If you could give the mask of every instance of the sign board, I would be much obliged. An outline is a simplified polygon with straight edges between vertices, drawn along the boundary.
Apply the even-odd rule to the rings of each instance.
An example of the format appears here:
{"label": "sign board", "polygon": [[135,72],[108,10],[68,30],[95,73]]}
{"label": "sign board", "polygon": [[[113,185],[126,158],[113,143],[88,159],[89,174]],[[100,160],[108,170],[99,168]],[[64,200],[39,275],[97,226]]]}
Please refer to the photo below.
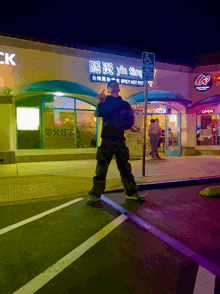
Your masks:
{"label": "sign board", "polygon": [[197,113],[199,115],[204,114],[202,115],[207,114],[214,114],[214,108],[212,109],[206,109],[198,110]]}
{"label": "sign board", "polygon": [[220,81],[220,75],[219,74],[215,74],[213,78],[214,83],[215,82]]}
{"label": "sign board", "polygon": [[12,64],[10,65],[16,65],[15,61],[12,59],[14,58],[16,54],[12,54],[8,53],[0,52],[0,64],[4,64],[8,65]]}
{"label": "sign board", "polygon": [[165,115],[166,111],[166,108],[156,108],[156,113],[164,113]]}
{"label": "sign board", "polygon": [[210,75],[206,74],[199,74],[196,78],[194,82],[194,87],[195,87],[197,91],[206,91],[210,89],[212,85],[212,80]]}
{"label": "sign board", "polygon": [[[119,62],[112,62],[109,60],[101,60],[93,59],[88,61],[88,69],[89,77],[91,82],[102,83],[107,83],[113,80],[116,80],[119,84],[123,85],[139,87],[144,87],[144,81],[142,77],[142,67],[138,66],[134,66],[130,64],[123,64]],[[149,80],[148,83],[151,88],[156,74],[156,69],[153,69],[153,79]]]}
{"label": "sign board", "polygon": [[90,80],[91,82],[106,83],[110,82],[112,80],[116,80],[119,84],[131,86],[136,86],[142,87],[144,86],[144,82],[142,78],[142,71],[141,67],[135,67],[131,65],[122,64],[120,63],[101,60],[89,60],[88,67],[89,74],[90,76]]}
{"label": "sign board", "polygon": [[155,54],[153,53],[143,52],[142,55],[142,79],[145,80],[154,80],[154,72],[155,58]]}

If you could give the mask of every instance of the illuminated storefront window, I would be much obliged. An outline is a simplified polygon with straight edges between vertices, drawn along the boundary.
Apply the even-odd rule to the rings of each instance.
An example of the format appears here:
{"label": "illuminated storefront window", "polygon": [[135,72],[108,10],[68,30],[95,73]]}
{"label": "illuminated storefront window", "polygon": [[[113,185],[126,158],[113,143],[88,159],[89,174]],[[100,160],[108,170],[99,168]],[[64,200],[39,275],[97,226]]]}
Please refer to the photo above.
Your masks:
{"label": "illuminated storefront window", "polygon": [[39,109],[37,108],[17,108],[17,129],[20,130],[39,130],[40,123],[39,116]]}
{"label": "illuminated storefront window", "polygon": [[[179,149],[178,134],[180,133],[179,120],[178,115],[179,115],[177,110],[165,104],[158,103],[154,102],[148,102],[147,105],[146,128],[147,132],[146,133],[146,150],[150,151],[151,150],[150,139],[148,133],[148,131],[150,124],[151,119],[159,119],[159,124],[162,130],[162,137],[161,135],[162,142],[159,149],[159,152],[165,152],[165,135],[167,139],[167,150],[169,150],[178,151]],[[144,112],[144,103],[134,103],[130,105],[134,109],[143,110],[143,114]],[[165,133],[166,123],[167,125],[167,134],[165,134]],[[144,129],[144,120],[143,118],[142,129]]]}
{"label": "illuminated storefront window", "polygon": [[43,135],[44,149],[70,149],[75,148],[75,115],[74,111],[59,109],[50,109],[44,108],[44,122],[43,124],[44,128]]}
{"label": "illuminated storefront window", "polygon": [[[70,149],[81,148],[96,147],[96,136],[97,124],[94,115],[96,107],[84,101],[78,99],[65,97],[58,95],[54,96],[30,97],[16,102],[17,114],[17,132],[18,136],[17,145],[17,149]],[[39,108],[32,108],[35,103]]]}
{"label": "illuminated storefront window", "polygon": [[204,108],[197,111],[197,128],[196,132],[197,140],[197,146],[218,145],[219,145],[220,124],[220,109],[219,105],[215,106],[215,105],[211,106],[205,107]]}
{"label": "illuminated storefront window", "polygon": [[56,96],[52,97],[45,98],[45,107],[56,108],[74,109],[75,108],[74,104],[74,100],[76,99],[71,98]]}
{"label": "illuminated storefront window", "polygon": [[80,148],[96,147],[96,122],[94,114],[94,112],[82,111],[78,111],[76,112],[77,124],[77,147]]}
{"label": "illuminated storefront window", "polygon": [[75,99],[76,103],[76,109],[83,109],[94,110],[97,108],[95,107],[94,106],[83,101],[78,99]]}

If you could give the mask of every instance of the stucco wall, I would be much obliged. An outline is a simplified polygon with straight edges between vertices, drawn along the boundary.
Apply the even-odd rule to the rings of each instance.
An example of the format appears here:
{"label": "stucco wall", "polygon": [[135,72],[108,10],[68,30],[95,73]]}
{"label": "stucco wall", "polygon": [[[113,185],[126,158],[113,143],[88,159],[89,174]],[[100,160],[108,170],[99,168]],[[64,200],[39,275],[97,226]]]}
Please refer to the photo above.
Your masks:
{"label": "stucco wall", "polygon": [[[90,88],[98,92],[105,90],[107,95],[106,83],[94,83],[89,80],[88,64],[89,60],[94,59],[102,61],[103,60],[124,65],[128,67],[133,66],[138,69],[142,69],[142,59],[137,59],[111,54],[105,54],[81,50],[77,50],[73,48],[66,48],[57,46],[7,38],[3,41],[0,37],[0,52],[6,52],[17,55],[13,58],[17,65],[0,64],[0,87],[7,87],[11,90],[15,90],[27,85],[41,81],[50,80],[63,80],[70,81],[81,84]],[[177,93],[188,98],[193,93],[194,97],[193,87],[189,86],[189,82],[193,80],[196,73],[192,74],[190,68],[181,66],[156,62],[155,67],[157,71],[153,86],[148,90],[164,90]],[[1,122],[1,136],[2,140],[1,146],[1,150],[15,150],[16,126],[15,110],[12,105],[0,105]],[[140,92],[144,92],[144,87],[124,86],[120,85],[121,90],[120,94],[123,99]],[[187,144],[187,132],[192,132],[191,128],[185,120],[185,136],[183,133],[182,143]],[[184,107],[180,106],[180,111],[184,111]]]}
{"label": "stucco wall", "polygon": [[[35,42],[17,40],[7,38],[7,46],[0,45],[0,52],[7,52],[15,54],[14,60],[16,61],[16,66],[3,64],[0,65],[0,86],[8,87],[13,90],[26,85],[40,81],[49,80],[65,80],[75,82],[86,86],[99,92],[106,88],[106,83],[94,83],[89,81],[88,64],[89,59],[96,59],[103,60],[115,63],[120,63],[126,66],[133,66],[138,69],[142,69],[142,62],[141,57],[137,59],[111,54],[106,54],[68,48],[45,44],[39,44]],[[167,64],[156,62],[155,67],[157,71],[153,87],[148,90],[168,90],[182,95],[188,98],[188,84],[190,72],[189,68],[176,65]],[[144,91],[144,87],[125,86],[121,86],[121,95],[124,99],[136,93]],[[0,41],[0,44],[6,44],[4,42]],[[23,45],[23,49],[18,47]]]}

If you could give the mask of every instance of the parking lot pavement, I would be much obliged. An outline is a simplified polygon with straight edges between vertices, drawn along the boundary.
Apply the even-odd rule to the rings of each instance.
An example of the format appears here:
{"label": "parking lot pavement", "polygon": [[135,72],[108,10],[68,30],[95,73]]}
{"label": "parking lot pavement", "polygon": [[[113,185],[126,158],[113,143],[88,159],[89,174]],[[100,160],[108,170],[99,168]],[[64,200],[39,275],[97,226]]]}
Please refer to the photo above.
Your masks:
{"label": "parking lot pavement", "polygon": [[[119,292],[123,294],[132,293],[177,293],[191,294],[194,286],[198,268],[197,264],[133,222],[124,215],[116,213],[115,209],[102,201],[100,205],[92,207],[86,204],[87,197],[69,205],[65,201],[30,203],[18,206],[16,215],[13,206],[7,208],[4,214],[6,220],[3,226],[9,226],[13,223],[21,221],[23,216],[28,222],[0,235],[0,243],[2,250],[2,259],[0,272],[1,278],[1,290],[4,294],[47,293],[106,293]],[[66,204],[68,205],[55,211],[50,210]],[[30,217],[36,216],[38,217],[30,222]],[[42,216],[42,213],[50,213]]]}
{"label": "parking lot pavement", "polygon": [[[201,282],[204,274],[208,277],[206,268],[202,269],[200,264],[183,254],[174,247],[156,236],[125,215],[124,216],[103,200],[92,207],[85,204],[88,196],[84,195],[80,201],[59,209],[21,226],[0,234],[0,243],[4,259],[2,265],[4,269],[0,270],[6,294],[21,289],[17,294],[31,293],[21,288],[30,282],[38,288],[37,293],[99,293],[100,289],[105,293],[111,293],[120,289],[120,293],[160,293],[193,293],[197,280]],[[196,189],[204,189],[204,187],[196,186],[189,187],[159,189],[140,191],[141,195],[146,195],[146,201],[140,204],[133,213],[154,226],[162,232],[186,245],[197,253],[220,266],[219,251],[218,219],[218,209],[219,199],[207,199],[197,195]],[[40,199],[33,202],[1,207],[1,229],[50,210],[69,201],[74,201],[78,199],[74,195],[70,198],[56,199],[44,201]],[[121,205],[125,202],[125,195],[122,191],[115,193],[106,193],[105,197]],[[207,283],[210,287],[208,294],[214,294],[219,284],[219,278],[211,273]],[[94,245],[76,259],[72,258],[74,253],[85,249],[91,237],[95,241]],[[53,277],[42,284],[44,273],[53,273]],[[14,281],[13,288],[8,287],[8,281]],[[112,229],[111,225],[114,221],[118,224]],[[104,227],[110,225],[111,229]],[[56,176],[50,176],[53,180]],[[215,183],[210,186],[219,185]]]}

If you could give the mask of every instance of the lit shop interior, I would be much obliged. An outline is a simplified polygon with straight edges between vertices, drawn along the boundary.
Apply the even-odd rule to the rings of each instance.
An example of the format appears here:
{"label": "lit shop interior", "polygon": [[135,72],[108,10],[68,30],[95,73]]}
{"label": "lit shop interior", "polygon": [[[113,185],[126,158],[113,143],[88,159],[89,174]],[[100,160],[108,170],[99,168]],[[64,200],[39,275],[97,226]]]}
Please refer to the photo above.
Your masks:
{"label": "lit shop interior", "polygon": [[96,147],[96,141],[97,128],[96,119],[94,116],[95,106],[81,100],[67,97],[53,96],[39,96],[22,99],[16,101],[17,131],[17,150],[28,149],[68,149],[83,148]]}
{"label": "lit shop interior", "polygon": [[[196,142],[197,146],[206,146],[215,145],[219,146],[220,130],[220,104],[218,103],[207,104],[207,102],[205,101],[201,101],[194,105],[195,108],[201,108],[196,111]],[[206,103],[205,105],[203,104]]]}
{"label": "lit shop interior", "polygon": [[[88,148],[98,148],[98,122],[95,116],[95,112],[96,106],[80,99],[63,96],[62,94],[57,92],[56,95],[38,95],[21,99],[15,101],[17,125],[17,150],[30,149],[65,149]],[[174,92],[169,94],[170,98],[160,98],[158,94],[167,95],[164,90],[160,93],[156,93],[152,90],[149,94],[149,101],[147,105],[147,130],[149,127],[151,118],[158,118],[160,126],[164,131],[162,135],[162,143],[158,151],[167,155],[181,155],[181,142],[180,137],[181,133],[180,110],[180,104],[184,109],[187,105],[191,105],[191,101],[184,97],[175,97]],[[132,108],[137,109],[144,110],[144,91],[126,99],[131,104]],[[150,143],[147,131],[146,137],[146,150],[150,152]],[[166,104],[162,101],[158,102],[157,100],[165,100]],[[142,100],[137,99],[140,95]],[[151,95],[156,95],[152,99]],[[174,101],[178,99],[178,103]]]}
{"label": "lit shop interior", "polygon": [[[148,127],[149,129],[151,119],[155,119],[158,118],[159,120],[159,124],[163,131],[162,136],[162,144],[160,145],[159,152],[161,153],[165,153],[165,146],[166,148],[165,141],[166,141],[167,145],[167,149],[173,151],[178,151],[179,149],[178,135],[179,131],[178,126],[178,111],[173,108],[169,107],[168,107],[164,104],[160,104],[152,102],[147,104],[147,109],[146,132],[146,151],[150,151],[151,149],[150,142],[148,134]],[[131,105],[133,109],[138,109],[143,110],[143,116],[144,114],[144,104],[141,104],[137,105]],[[144,129],[144,119],[143,122],[142,129]],[[165,134],[166,125],[167,123],[167,131]],[[166,138],[167,140],[165,140],[165,136]]]}
{"label": "lit shop interior", "polygon": [[[162,136],[162,142],[159,148],[159,153],[163,153],[166,155],[170,155],[181,156],[181,111],[183,111],[188,107],[192,106],[192,102],[187,98],[175,93],[167,91],[157,90],[159,91],[149,91],[148,94],[147,112],[146,129],[146,152],[151,150],[150,142],[148,134],[148,127],[149,129],[151,119],[159,118],[159,124],[163,131]],[[143,116],[144,114],[144,103],[145,95],[143,91],[126,99],[131,105],[133,109],[143,110]],[[144,128],[144,118],[143,120],[143,130]]]}

